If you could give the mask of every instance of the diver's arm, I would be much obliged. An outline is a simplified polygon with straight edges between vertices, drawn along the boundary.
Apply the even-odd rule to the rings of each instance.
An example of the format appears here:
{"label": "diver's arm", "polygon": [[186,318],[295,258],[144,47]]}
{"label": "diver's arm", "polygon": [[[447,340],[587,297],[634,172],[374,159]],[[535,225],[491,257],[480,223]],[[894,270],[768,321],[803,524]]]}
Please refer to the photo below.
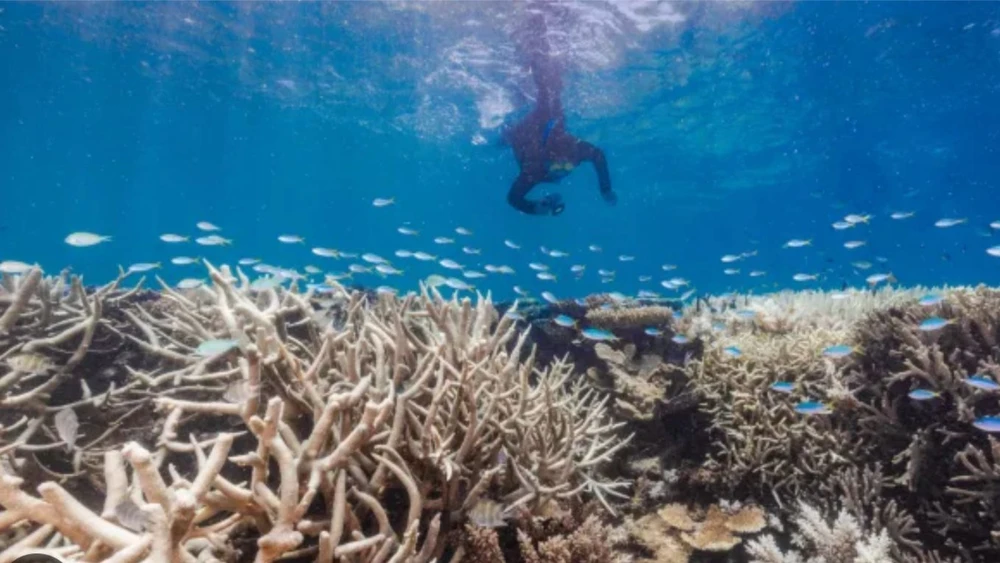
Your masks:
{"label": "diver's arm", "polygon": [[510,205],[522,212],[533,215],[556,215],[562,212],[564,208],[561,197],[556,194],[551,194],[540,200],[529,200],[526,195],[535,187],[536,183],[530,176],[522,172],[514,182],[508,194],[507,200]]}
{"label": "diver's arm", "polygon": [[593,164],[597,173],[600,191],[602,196],[605,199],[613,203],[616,198],[612,189],[607,162],[603,151],[599,148],[591,144],[584,141],[578,141],[576,148],[577,152],[576,156],[579,161],[591,161]]}

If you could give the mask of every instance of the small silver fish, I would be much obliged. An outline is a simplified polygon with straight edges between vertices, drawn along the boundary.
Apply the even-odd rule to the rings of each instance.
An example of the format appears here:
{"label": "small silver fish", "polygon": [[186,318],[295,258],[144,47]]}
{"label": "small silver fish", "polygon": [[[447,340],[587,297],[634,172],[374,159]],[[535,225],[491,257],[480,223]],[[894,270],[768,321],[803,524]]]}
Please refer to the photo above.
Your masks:
{"label": "small silver fish", "polygon": [[410,258],[414,255],[411,251],[405,250],[396,250],[394,254],[395,254],[396,257],[403,258]]}
{"label": "small silver fish", "polygon": [[816,280],[818,279],[818,274],[810,274],[798,273],[793,276],[793,280],[798,282],[802,282]]}
{"label": "small silver fish", "polygon": [[146,272],[151,270],[161,268],[161,263],[157,262],[158,263],[139,263],[131,265],[127,270],[127,273],[137,273]]}
{"label": "small silver fish", "polygon": [[544,281],[554,281],[557,279],[556,275],[549,272],[540,272],[536,274],[537,278]]}
{"label": "small silver fish", "polygon": [[909,211],[907,212],[895,212],[891,213],[890,218],[894,220],[901,220],[909,218],[914,216],[916,212]]}
{"label": "small silver fish", "polygon": [[397,232],[406,236],[416,236],[420,233],[417,230],[406,227],[398,227]]}
{"label": "small silver fish", "polygon": [[469,270],[463,272],[463,276],[469,279],[478,279],[483,278],[486,276],[484,273],[476,271]]}
{"label": "small silver fish", "polygon": [[853,225],[864,223],[868,223],[871,218],[871,215],[864,215],[850,214],[845,217],[844,221]]}
{"label": "small silver fish", "polygon": [[46,371],[54,367],[53,362],[43,355],[34,353],[20,353],[9,357],[5,361],[8,367],[15,371],[29,373],[38,373]]}
{"label": "small silver fish", "polygon": [[72,408],[62,408],[54,417],[54,423],[57,434],[67,445],[70,450],[74,449],[78,435],[79,423],[78,418],[75,412]]}
{"label": "small silver fish", "polygon": [[470,255],[477,255],[481,254],[481,253],[480,249],[468,247],[463,247],[462,249],[463,253]]}
{"label": "small silver fish", "polygon": [[620,262],[627,262],[634,261],[636,257],[629,255],[621,255],[618,257]]}
{"label": "small silver fish", "polygon": [[506,526],[506,523],[502,505],[490,500],[480,500],[468,511],[468,518],[475,526],[483,528],[500,528]]}
{"label": "small silver fish", "polygon": [[553,258],[560,258],[567,257],[570,255],[569,254],[563,251],[557,250],[552,250],[548,252],[548,255]]}
{"label": "small silver fish", "polygon": [[251,266],[259,263],[261,260],[254,258],[243,258],[238,260],[238,264],[242,266]]}
{"label": "small silver fish", "polygon": [[121,525],[136,532],[142,532],[149,524],[148,519],[145,514],[131,499],[127,498],[115,507],[114,511],[115,517]]}
{"label": "small silver fish", "polygon": [[180,281],[177,285],[178,289],[187,290],[194,289],[203,285],[205,280],[200,279],[188,278]]}
{"label": "small silver fish", "polygon": [[189,237],[175,234],[171,234],[167,233],[169,234],[164,234],[159,237],[161,241],[169,243],[178,243],[185,242],[189,241]]}
{"label": "small silver fish", "polygon": [[573,265],[570,269],[572,273],[581,273],[585,270],[586,266],[584,265]]}
{"label": "small silver fish", "polygon": [[87,232],[73,232],[63,240],[68,244],[75,247],[88,247],[113,240],[111,236],[105,236]]}
{"label": "small silver fish", "polygon": [[339,256],[338,250],[326,248],[318,247],[312,249],[312,253],[320,257],[335,258]]}
{"label": "small silver fish", "polygon": [[399,270],[388,264],[377,264],[375,267],[376,271],[384,275],[402,275],[403,271]]}
{"label": "small silver fish", "polygon": [[460,235],[467,236],[471,236],[473,233],[467,229],[466,229],[462,227],[457,227],[455,230],[456,233]]}
{"label": "small silver fish", "polygon": [[217,235],[208,235],[210,236],[201,237],[197,238],[195,242],[200,245],[209,246],[223,246],[230,245],[232,241]]}
{"label": "small silver fish", "polygon": [[462,266],[453,260],[449,259],[443,259],[438,262],[443,267],[449,269],[457,270],[461,270]]}
{"label": "small silver fish", "polygon": [[431,261],[436,259],[436,256],[420,251],[413,253],[413,258],[422,261]]}
{"label": "small silver fish", "polygon": [[837,230],[843,230],[851,228],[855,226],[854,224],[849,222],[843,221],[839,221],[832,224],[832,227]]}
{"label": "small silver fish", "polygon": [[320,268],[310,265],[308,265],[304,267],[304,271],[308,274],[313,275],[317,275],[322,273],[322,270]]}
{"label": "small silver fish", "polygon": [[537,271],[545,271],[549,269],[550,268],[546,265],[539,263],[531,262],[533,263],[529,263],[529,268],[530,268]]}
{"label": "small silver fish", "polygon": [[363,261],[374,264],[383,264],[388,262],[380,256],[370,253],[366,253],[361,256],[361,258]]}
{"label": "small silver fish", "polygon": [[230,403],[240,404],[245,402],[250,396],[250,391],[249,384],[246,380],[240,379],[232,382],[228,385],[222,399]]}
{"label": "small silver fish", "polygon": [[785,248],[801,248],[806,246],[810,246],[812,243],[811,239],[806,240],[798,239],[792,239],[787,242],[782,246]]}
{"label": "small silver fish", "polygon": [[844,247],[848,249],[855,249],[864,246],[866,243],[866,241],[855,240],[853,241],[848,241],[843,244]]}
{"label": "small silver fish", "polygon": [[967,222],[967,219],[943,218],[935,222],[935,227],[942,228],[948,228],[956,226]]}
{"label": "small silver fish", "polygon": [[288,235],[287,234],[278,236],[278,241],[287,244],[297,244],[304,243],[304,238],[300,236],[296,235]]}
{"label": "small silver fish", "polygon": [[460,291],[472,290],[474,287],[459,279],[455,278],[447,278],[444,282],[449,288]]}
{"label": "small silver fish", "polygon": [[390,198],[375,198],[372,203],[373,206],[379,208],[388,206],[393,205],[395,201],[394,197]]}
{"label": "small silver fish", "polygon": [[209,222],[205,221],[201,221],[196,224],[197,228],[203,231],[217,231],[221,230],[221,228]]}
{"label": "small silver fish", "polygon": [[589,245],[588,249],[592,252],[599,253],[597,252],[602,252],[602,248],[600,246],[596,245]]}
{"label": "small silver fish", "polygon": [[516,250],[521,248],[521,246],[509,240],[505,240],[504,243],[508,248],[514,249]]}

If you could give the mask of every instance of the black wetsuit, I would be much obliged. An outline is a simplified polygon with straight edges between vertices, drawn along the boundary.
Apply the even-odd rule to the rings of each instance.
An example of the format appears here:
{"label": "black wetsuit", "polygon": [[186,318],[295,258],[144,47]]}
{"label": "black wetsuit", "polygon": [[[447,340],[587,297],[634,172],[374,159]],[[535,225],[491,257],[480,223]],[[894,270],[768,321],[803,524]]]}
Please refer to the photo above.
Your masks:
{"label": "black wetsuit", "polygon": [[527,195],[538,183],[557,183],[583,161],[591,161],[596,169],[601,196],[611,205],[617,201],[612,188],[606,160],[602,149],[577,138],[567,132],[561,102],[562,82],[558,67],[552,59],[545,35],[545,24],[540,15],[529,21],[531,44],[526,47],[529,67],[537,88],[537,103],[533,110],[520,121],[504,132],[504,141],[511,146],[521,169],[508,194],[508,202],[518,210],[535,215],[556,215],[562,212],[565,206],[560,195],[553,193],[541,199],[528,199]]}

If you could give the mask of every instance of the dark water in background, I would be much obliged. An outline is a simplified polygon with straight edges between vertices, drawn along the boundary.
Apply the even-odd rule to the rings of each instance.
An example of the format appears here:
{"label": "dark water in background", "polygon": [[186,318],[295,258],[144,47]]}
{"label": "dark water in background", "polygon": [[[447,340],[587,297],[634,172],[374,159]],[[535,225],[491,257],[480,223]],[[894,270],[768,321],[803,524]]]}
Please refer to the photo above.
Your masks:
{"label": "dark water in background", "polygon": [[[531,87],[510,39],[524,17],[524,3],[334,4],[266,3],[112,3],[0,4],[0,260],[38,261],[51,273],[68,265],[94,282],[114,276],[117,265],[162,260],[168,281],[204,275],[197,266],[170,266],[171,256],[202,256],[221,263],[254,256],[280,266],[344,271],[350,262],[315,257],[307,249],[320,246],[392,257],[395,249],[423,250],[482,271],[482,264],[511,265],[519,274],[469,281],[509,298],[514,284],[567,296],[599,291],[665,290],[658,283],[676,274],[706,292],[861,285],[868,273],[892,271],[904,285],[999,283],[1000,259],[985,254],[1000,238],[988,225],[1000,219],[1000,163],[996,149],[1000,109],[1000,3],[697,3],[563,4],[548,7],[552,41],[567,65],[565,104],[571,130],[606,149],[620,203],[613,209],[601,202],[588,166],[557,186],[567,201],[567,212],[556,218],[523,217],[504,202],[517,168],[508,150],[497,145],[497,128],[530,105]],[[195,221],[216,222],[236,243],[227,249],[166,244],[157,239],[165,231],[196,235]],[[393,259],[403,278],[358,277],[358,282],[409,289],[430,273],[448,273],[432,263]],[[112,244],[74,249],[61,242],[73,230],[113,235]],[[871,225],[840,233],[829,226],[848,213],[873,213]],[[740,276],[725,276],[720,256],[753,250],[759,255],[738,264]],[[555,283],[538,281],[526,264],[545,261],[560,277]],[[968,224],[945,230],[932,226],[941,217],[969,218]],[[302,234],[306,247],[280,244],[277,235]],[[809,249],[781,249],[790,238],[814,239]],[[793,283],[795,273],[823,273],[817,283]],[[600,284],[597,268],[616,270],[616,283]],[[568,259],[543,256],[539,245],[570,252]],[[379,209],[370,204],[375,197],[396,197],[397,205]],[[422,233],[416,239],[395,232],[405,221]],[[916,211],[907,222],[888,219],[892,211]],[[849,252],[843,241],[865,239],[868,246]],[[859,259],[876,263],[867,273],[849,266]],[[430,241],[438,235],[459,239],[447,248]],[[568,267],[580,263],[589,269],[575,280]],[[470,239],[452,234],[458,225],[476,232]],[[465,256],[462,245],[483,249],[480,256]],[[504,238],[522,244],[520,252],[504,247]],[[766,277],[748,278],[749,270],[767,270]],[[618,262],[619,253],[637,256],[634,262]],[[601,255],[586,251],[590,243],[603,246]],[[660,271],[664,262],[679,265],[675,272]]]}

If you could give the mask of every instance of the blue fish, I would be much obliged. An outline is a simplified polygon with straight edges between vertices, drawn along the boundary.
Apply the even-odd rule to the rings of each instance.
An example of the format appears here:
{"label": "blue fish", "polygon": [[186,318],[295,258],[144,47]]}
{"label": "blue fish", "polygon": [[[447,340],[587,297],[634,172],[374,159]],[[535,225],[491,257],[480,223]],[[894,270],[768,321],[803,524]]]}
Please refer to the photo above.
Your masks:
{"label": "blue fish", "polygon": [[723,349],[725,353],[733,357],[739,357],[742,355],[742,351],[736,346],[730,346]]}
{"label": "blue fish", "polygon": [[524,315],[518,312],[514,311],[508,311],[503,315],[516,321],[524,321],[525,319]]}
{"label": "blue fish", "polygon": [[969,385],[978,389],[990,391],[1000,390],[1000,384],[993,380],[983,375],[974,375],[967,378],[965,382]]}
{"label": "blue fish", "polygon": [[1000,416],[985,416],[976,420],[973,424],[974,427],[989,433],[1000,433]]}
{"label": "blue fish", "polygon": [[829,405],[815,401],[805,401],[797,404],[793,409],[798,413],[806,415],[822,415],[831,414],[832,412]]}
{"label": "blue fish", "polygon": [[919,330],[926,332],[934,331],[942,328],[952,322],[948,320],[938,317],[931,317],[921,322],[918,327]]}
{"label": "blue fish", "polygon": [[937,294],[928,294],[921,297],[918,303],[923,306],[933,306],[938,304],[943,301],[943,297]]}
{"label": "blue fish", "polygon": [[689,342],[689,339],[685,336],[680,334],[676,334],[670,339],[675,343],[681,345],[685,344]]}
{"label": "blue fish", "polygon": [[827,347],[823,351],[823,355],[830,358],[838,359],[846,357],[852,354],[854,350],[851,346],[841,344]]}
{"label": "blue fish", "polygon": [[647,327],[644,331],[646,335],[654,337],[657,337],[662,335],[662,331],[661,330],[654,327]]}
{"label": "blue fish", "polygon": [[770,387],[771,390],[782,393],[791,393],[794,389],[794,384],[790,382],[774,382]]}
{"label": "blue fish", "polygon": [[553,318],[553,322],[559,326],[563,327],[568,328],[574,327],[576,322],[573,318],[568,316],[569,315],[561,314]]}
{"label": "blue fish", "polygon": [[583,307],[587,307],[587,303],[584,299],[580,298],[577,298],[573,301],[578,305]]}
{"label": "blue fish", "polygon": [[914,400],[921,401],[929,400],[938,397],[940,394],[937,392],[927,389],[920,388],[912,390],[908,393],[908,397]]}
{"label": "blue fish", "polygon": [[581,334],[585,339],[597,341],[610,341],[617,340],[617,337],[609,331],[592,327],[582,329]]}

